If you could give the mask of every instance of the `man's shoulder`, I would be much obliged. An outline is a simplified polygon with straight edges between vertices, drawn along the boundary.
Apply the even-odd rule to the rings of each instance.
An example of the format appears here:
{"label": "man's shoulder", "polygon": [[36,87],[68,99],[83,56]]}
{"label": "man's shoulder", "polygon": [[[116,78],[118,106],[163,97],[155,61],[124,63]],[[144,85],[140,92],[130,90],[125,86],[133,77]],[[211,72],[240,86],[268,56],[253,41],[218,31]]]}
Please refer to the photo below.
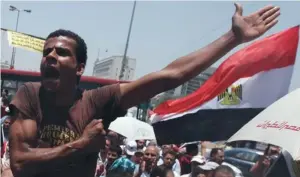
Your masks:
{"label": "man's shoulder", "polygon": [[84,100],[87,100],[92,101],[93,104],[97,105],[98,110],[101,107],[110,103],[116,103],[118,104],[120,100],[120,94],[121,96],[120,89],[120,84],[113,84],[111,85],[107,85],[93,89],[88,90],[84,90],[82,95]]}
{"label": "man's shoulder", "polygon": [[86,94],[90,94],[94,92],[99,92],[104,93],[115,92],[120,90],[120,84],[117,83],[117,84],[106,85],[92,89],[87,90],[83,89]]}
{"label": "man's shoulder", "polygon": [[26,88],[26,92],[33,92],[35,93],[39,91],[41,87],[41,83],[39,82],[27,82],[25,83],[20,86],[19,85],[18,91],[22,91],[23,92]]}
{"label": "man's shoulder", "polygon": [[26,82],[22,85],[29,87],[40,88],[41,86],[41,82]]}
{"label": "man's shoulder", "polygon": [[26,82],[19,87],[11,102],[10,103],[9,107],[12,112],[15,112],[15,108],[19,111],[21,112],[28,117],[32,117],[37,115],[36,110],[38,109],[39,101],[39,94],[41,86],[41,83],[37,82]]}

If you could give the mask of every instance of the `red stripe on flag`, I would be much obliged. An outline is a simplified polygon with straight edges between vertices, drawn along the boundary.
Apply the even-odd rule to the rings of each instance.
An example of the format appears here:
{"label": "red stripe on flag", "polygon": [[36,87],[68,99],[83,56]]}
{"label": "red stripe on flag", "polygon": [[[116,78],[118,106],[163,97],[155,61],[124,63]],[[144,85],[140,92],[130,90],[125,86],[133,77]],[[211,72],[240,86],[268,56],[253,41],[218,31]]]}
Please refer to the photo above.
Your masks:
{"label": "red stripe on flag", "polygon": [[181,113],[199,106],[215,97],[240,78],[250,77],[262,71],[268,71],[273,69],[286,67],[292,65],[294,65],[296,56],[299,34],[299,25],[276,34],[270,36],[255,42],[251,45],[235,53],[222,63],[211,77],[195,92],[183,98],[173,100],[169,100],[159,105],[154,111],[157,115],[163,115],[173,113]]}

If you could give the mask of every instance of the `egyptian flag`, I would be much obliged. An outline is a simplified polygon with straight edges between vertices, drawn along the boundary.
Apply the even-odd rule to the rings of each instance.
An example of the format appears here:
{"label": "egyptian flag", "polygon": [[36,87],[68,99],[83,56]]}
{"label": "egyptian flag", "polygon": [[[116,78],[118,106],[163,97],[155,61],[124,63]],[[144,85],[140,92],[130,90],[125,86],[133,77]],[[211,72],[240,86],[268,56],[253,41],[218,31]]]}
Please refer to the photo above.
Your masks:
{"label": "egyptian flag", "polygon": [[299,26],[297,26],[257,41],[245,48],[235,53],[222,63],[211,77],[195,92],[185,97],[173,100],[168,100],[157,107],[150,119],[155,131],[158,143],[163,144],[189,142],[200,140],[206,140],[213,141],[226,140],[241,128],[245,124],[259,113],[265,108],[288,93],[297,51],[299,35]]}

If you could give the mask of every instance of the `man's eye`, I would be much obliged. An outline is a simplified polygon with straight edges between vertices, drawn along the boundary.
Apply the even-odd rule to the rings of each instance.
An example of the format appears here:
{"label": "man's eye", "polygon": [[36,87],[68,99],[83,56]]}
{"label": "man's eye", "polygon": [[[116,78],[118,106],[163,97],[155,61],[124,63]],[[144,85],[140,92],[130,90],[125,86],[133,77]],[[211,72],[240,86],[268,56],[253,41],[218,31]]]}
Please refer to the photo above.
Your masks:
{"label": "man's eye", "polygon": [[63,56],[70,56],[70,52],[68,50],[60,48],[57,48],[56,51],[58,55]]}
{"label": "man's eye", "polygon": [[47,49],[43,50],[43,57],[46,57],[51,51],[51,49]]}

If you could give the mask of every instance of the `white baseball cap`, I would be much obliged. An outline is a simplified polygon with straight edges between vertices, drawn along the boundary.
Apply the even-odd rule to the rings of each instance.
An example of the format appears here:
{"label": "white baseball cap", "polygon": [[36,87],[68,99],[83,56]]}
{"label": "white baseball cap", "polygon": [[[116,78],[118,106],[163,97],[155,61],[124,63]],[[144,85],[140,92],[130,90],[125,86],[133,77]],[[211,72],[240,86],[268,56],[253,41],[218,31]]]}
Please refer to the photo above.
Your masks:
{"label": "white baseball cap", "polygon": [[127,155],[133,156],[137,150],[137,145],[136,141],[131,141],[127,142],[127,143],[125,147],[125,151]]}
{"label": "white baseball cap", "polygon": [[201,155],[197,155],[193,157],[191,161],[192,162],[196,162],[200,164],[204,164],[206,161],[205,157]]}
{"label": "white baseball cap", "polygon": [[208,162],[207,162],[203,165],[199,165],[199,166],[202,170],[209,171],[214,170],[220,165],[215,162],[210,161]]}
{"label": "white baseball cap", "polygon": [[5,112],[9,113],[10,111],[9,107],[6,107],[5,110]]}

